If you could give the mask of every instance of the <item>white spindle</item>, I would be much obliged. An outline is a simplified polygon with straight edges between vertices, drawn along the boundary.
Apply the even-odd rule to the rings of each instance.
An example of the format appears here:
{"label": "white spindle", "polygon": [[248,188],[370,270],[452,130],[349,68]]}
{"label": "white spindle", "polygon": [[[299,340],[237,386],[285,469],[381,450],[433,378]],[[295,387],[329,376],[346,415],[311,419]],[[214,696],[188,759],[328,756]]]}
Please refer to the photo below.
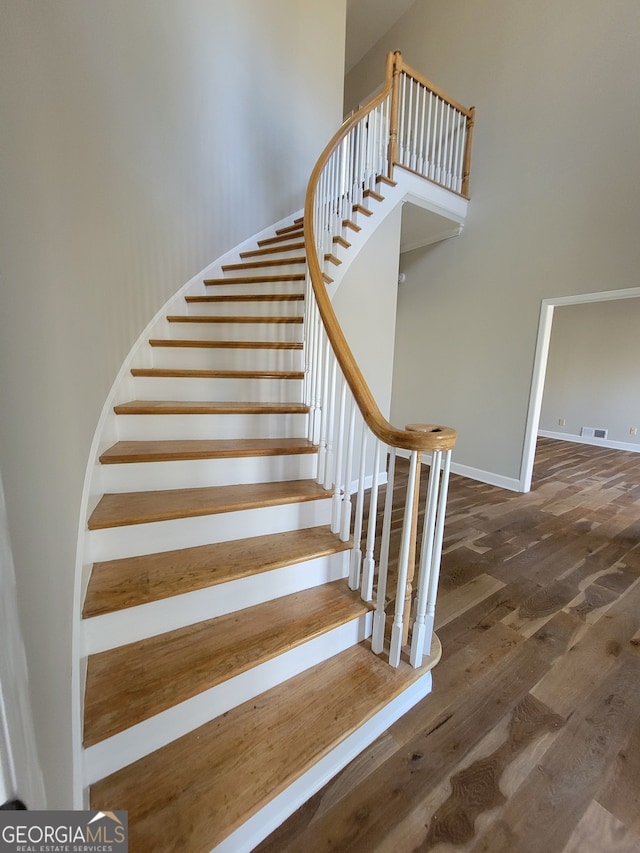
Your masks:
{"label": "white spindle", "polygon": [[406,89],[406,74],[402,74],[401,77],[402,82],[401,87],[401,92],[399,118],[398,122],[399,128],[398,151],[398,161],[406,166],[405,151],[405,134],[404,121],[406,113],[405,111]]}
{"label": "white spindle", "polygon": [[332,512],[332,520],[331,529],[333,533],[339,533],[341,521],[341,505],[344,493],[344,481],[340,482],[343,476],[344,433],[347,383],[341,376],[341,387],[339,413],[337,435],[337,445],[334,475],[334,490]]}
{"label": "white spindle", "polygon": [[319,446],[321,429],[322,403],[323,365],[323,356],[322,351],[323,339],[321,319],[316,304],[315,317],[315,325],[316,329],[315,334],[314,357],[315,368],[314,369],[315,376],[314,387],[314,408],[313,427],[311,441],[315,446]]}
{"label": "white spindle", "polygon": [[362,588],[361,597],[368,602],[372,600],[375,568],[374,551],[377,522],[377,515],[379,484],[381,441],[376,439],[374,458],[374,463],[367,527],[367,537],[363,567]]}
{"label": "white spindle", "polygon": [[411,652],[410,658],[412,666],[417,667],[421,666],[425,648],[425,641],[428,633],[433,630],[433,624],[427,626],[426,618],[429,590],[429,585],[433,569],[433,551],[437,510],[437,502],[439,487],[441,456],[441,451],[436,451],[433,455],[430,470],[426,501],[419,573],[418,578],[418,589],[416,601],[416,610],[412,633]]}
{"label": "white spindle", "polygon": [[396,589],[395,612],[391,635],[389,663],[396,668],[400,662],[404,624],[405,591],[407,583],[411,545],[411,532],[414,507],[413,497],[414,493],[417,473],[417,451],[411,451],[410,466],[405,503],[405,507],[400,550],[398,562],[398,573]]}
{"label": "white spindle", "polygon": [[347,451],[345,455],[344,490],[344,495],[341,508],[340,539],[347,542],[350,534],[352,507],[353,460],[354,452],[355,422],[356,406],[355,401],[349,394],[350,411],[347,444]]}
{"label": "white spindle", "polygon": [[395,472],[395,465],[396,451],[392,446],[390,449],[384,512],[377,587],[376,608],[374,613],[372,643],[372,650],[376,653],[381,653],[384,646],[384,636],[386,617],[386,594],[393,501],[393,491]]}
{"label": "white spindle", "polygon": [[407,155],[405,163],[409,168],[414,168],[414,150],[415,144],[412,135],[411,121],[413,114],[413,105],[414,81],[409,78],[408,85],[409,92],[408,95],[408,106],[407,111],[404,117],[404,123],[406,127],[407,147]]}
{"label": "white spindle", "polygon": [[350,588],[354,590],[360,586],[360,575],[362,559],[361,541],[362,537],[364,506],[364,499],[366,468],[366,457],[368,428],[362,419],[361,430],[360,457],[359,463],[357,496],[354,522],[353,543],[350,561]]}
{"label": "white spindle", "polygon": [[319,485],[324,482],[325,471],[326,467],[327,439],[327,415],[330,351],[330,344],[322,326],[321,331],[324,354],[323,358],[322,383],[320,408],[321,412],[317,467],[317,481]]}
{"label": "white spindle", "polygon": [[336,401],[336,391],[337,361],[332,352],[331,375],[329,390],[329,397],[327,417],[327,447],[325,463],[324,480],[324,489],[329,490],[333,484],[334,460],[334,444]]}
{"label": "white spindle", "polygon": [[436,180],[440,183],[442,182],[443,164],[443,148],[444,126],[445,112],[444,114],[445,103],[443,99],[438,99],[439,101],[438,141],[437,142],[437,155]]}
{"label": "white spindle", "polygon": [[451,116],[450,123],[450,133],[448,159],[448,165],[447,186],[452,189],[454,182],[454,177],[455,163],[454,159],[455,137],[455,129],[457,116],[457,112],[453,107],[449,107]]}
{"label": "white spindle", "polygon": [[423,85],[420,89],[420,128],[418,149],[419,155],[417,169],[421,174],[425,174],[426,158],[426,153],[424,149],[425,135],[425,128],[426,106],[427,90]]}
{"label": "white spindle", "polygon": [[428,162],[425,169],[425,175],[430,178],[433,178],[434,174],[434,150],[433,139],[434,117],[434,94],[429,90],[428,120],[427,129],[427,140]]}

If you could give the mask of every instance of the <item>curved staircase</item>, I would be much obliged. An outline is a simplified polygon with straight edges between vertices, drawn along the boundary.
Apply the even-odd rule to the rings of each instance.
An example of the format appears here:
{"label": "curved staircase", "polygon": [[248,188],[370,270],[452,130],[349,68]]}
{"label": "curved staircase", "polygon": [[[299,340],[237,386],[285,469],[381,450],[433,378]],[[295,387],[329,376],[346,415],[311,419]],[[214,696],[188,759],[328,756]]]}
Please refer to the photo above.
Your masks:
{"label": "curved staircase", "polygon": [[[355,255],[375,230],[375,212],[419,193],[409,182],[424,178],[407,172],[403,189],[387,175],[375,174],[347,203],[341,177],[334,201],[320,201],[318,210],[329,217],[318,242],[311,238],[320,221],[307,196],[306,216],[315,220],[311,228],[297,215],[211,266],[201,280],[189,282],[150,325],[148,338],[134,349],[114,386],[112,411],[104,415],[97,433],[95,464],[88,465],[87,530],[81,542],[77,600],[82,608],[75,661],[83,737],[76,754],[77,805],[105,811],[128,810],[131,853],[249,851],[400,716],[431,691],[431,669],[439,659],[440,645],[432,630],[449,460],[456,432],[423,423],[398,431],[381,417],[326,304]],[[459,233],[467,200],[432,183],[433,211],[448,210],[450,233]],[[394,505],[392,480],[396,448],[410,455],[410,476],[404,508]],[[423,535],[417,536],[421,452],[433,452]],[[383,118],[361,120],[363,139],[372,139],[394,115],[388,92],[374,103]],[[338,150],[350,167],[367,146],[336,136]],[[398,541],[398,513],[404,514],[397,560],[387,558],[392,524]],[[385,479],[388,447],[390,480],[384,510],[378,511],[378,490]],[[411,585],[418,537],[423,543],[415,597]],[[367,451],[367,429],[376,441]]]}
{"label": "curved staircase", "polygon": [[186,295],[184,313],[166,316],[171,337],[149,339],[154,366],[132,369],[138,399],[115,405],[119,440],[99,455],[104,493],[87,521],[94,563],[83,606],[83,630],[88,650],[84,711],[83,764],[92,809],[128,809],[131,851],[249,850],[377,734],[394,717],[428,691],[427,669],[393,668],[370,653],[371,607],[347,587],[351,541],[343,541],[329,529],[332,494],[316,482],[318,448],[306,439],[308,407],[301,403],[305,257],[300,254],[300,219],[222,269],[222,276],[203,281],[203,295]]}

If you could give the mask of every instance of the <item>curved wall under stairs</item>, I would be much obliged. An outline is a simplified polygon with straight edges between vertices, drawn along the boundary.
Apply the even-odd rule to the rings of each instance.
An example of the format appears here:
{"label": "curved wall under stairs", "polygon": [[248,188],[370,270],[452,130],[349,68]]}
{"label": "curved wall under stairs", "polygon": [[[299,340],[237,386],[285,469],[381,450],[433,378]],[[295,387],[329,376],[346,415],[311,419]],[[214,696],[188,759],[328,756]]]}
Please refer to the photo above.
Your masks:
{"label": "curved wall under stairs", "polygon": [[[132,849],[249,849],[395,719],[430,690],[430,672],[403,667],[394,671],[362,645],[371,632],[370,608],[345,586],[350,545],[329,532],[330,494],[316,483],[316,450],[307,440],[306,407],[302,404],[305,262],[299,218],[294,217],[245,242],[185,285],[148,325],[123,366],[104,409],[94,442],[85,485],[86,530],[81,531],[78,554],[74,667],[76,808],[129,809]],[[324,728],[314,717],[316,706],[340,722]],[[188,833],[169,840],[166,823]],[[398,191],[385,208],[389,211],[403,198]],[[198,760],[214,767],[206,779]],[[189,830],[179,817],[189,808]],[[230,806],[226,790],[238,790]],[[337,255],[326,264],[341,269]],[[249,766],[238,767],[241,754]]]}

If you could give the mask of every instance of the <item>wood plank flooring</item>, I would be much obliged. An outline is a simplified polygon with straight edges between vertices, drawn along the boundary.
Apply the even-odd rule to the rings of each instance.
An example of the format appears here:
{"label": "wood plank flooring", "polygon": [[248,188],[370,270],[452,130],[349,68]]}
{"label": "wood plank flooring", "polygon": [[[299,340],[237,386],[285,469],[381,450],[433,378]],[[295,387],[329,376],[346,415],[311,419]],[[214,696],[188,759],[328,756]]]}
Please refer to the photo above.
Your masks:
{"label": "wood plank flooring", "polygon": [[[437,616],[444,657],[434,671],[434,690],[258,847],[260,853],[339,851],[346,853],[449,851],[497,853],[640,853],[640,454],[545,439],[539,439],[532,492],[522,495],[452,476]],[[406,488],[406,474],[395,481],[397,491]]]}

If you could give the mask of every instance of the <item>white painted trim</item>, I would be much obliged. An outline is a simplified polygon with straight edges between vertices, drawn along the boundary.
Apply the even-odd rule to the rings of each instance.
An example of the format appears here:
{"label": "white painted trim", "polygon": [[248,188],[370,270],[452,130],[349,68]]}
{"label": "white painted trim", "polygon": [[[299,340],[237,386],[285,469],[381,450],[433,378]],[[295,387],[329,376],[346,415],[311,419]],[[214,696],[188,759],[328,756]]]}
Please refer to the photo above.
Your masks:
{"label": "white painted trim", "polygon": [[546,299],[542,300],[533,370],[520,473],[519,491],[528,492],[531,487],[535,454],[535,448],[539,425],[552,325],[554,308],[558,306],[582,304],[640,297],[640,286],[622,289],[596,292]]}
{"label": "white painted trim", "polygon": [[245,822],[234,832],[214,848],[215,853],[248,853],[253,849],[378,737],[391,725],[431,692],[432,679],[430,670],[422,677],[359,728],[265,806]]}
{"label": "white painted trim", "polygon": [[90,449],[83,487],[79,514],[74,589],[72,633],[72,721],[73,809],[84,809],[86,800],[83,785],[82,720],[83,696],[81,669],[84,665],[82,656],[81,611],[93,560],[86,531],[87,518],[96,502],[96,484],[100,484],[98,457],[114,438],[112,434],[115,429],[113,409],[114,405],[131,397],[133,382],[130,371],[135,359],[147,348],[152,331],[163,323],[169,306],[191,291],[204,290],[203,279],[212,275],[223,263],[235,261],[241,251],[253,249],[258,240],[272,235],[274,228],[285,226],[304,212],[298,211],[244,241],[210,264],[186,283],[163,305],[141,333],[126,357],[115,379],[102,409]]}
{"label": "white painted trim", "polygon": [[640,444],[637,444],[607,439],[601,439],[593,437],[585,437],[577,435],[564,433],[560,433],[544,430],[538,430],[538,436],[564,441],[626,451],[640,453]]}
{"label": "white painted trim", "polygon": [[359,643],[371,635],[373,613],[367,612],[361,616],[320,635],[187,700],[84,750],[84,784],[88,785],[145,756],[237,706],[306,670]]}

